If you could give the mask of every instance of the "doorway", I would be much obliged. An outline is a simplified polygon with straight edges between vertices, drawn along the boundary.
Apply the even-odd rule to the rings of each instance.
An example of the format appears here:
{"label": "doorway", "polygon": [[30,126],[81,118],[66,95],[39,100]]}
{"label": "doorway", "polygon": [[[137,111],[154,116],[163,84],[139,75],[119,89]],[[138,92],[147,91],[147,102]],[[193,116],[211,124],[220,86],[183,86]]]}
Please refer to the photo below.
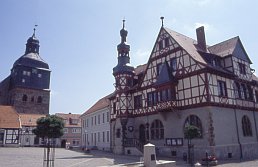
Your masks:
{"label": "doorway", "polygon": [[142,123],[139,128],[139,139],[140,143],[145,144],[146,142],[146,137],[145,130],[146,132],[145,127]]}
{"label": "doorway", "polygon": [[62,140],[61,143],[61,148],[66,148],[66,140]]}

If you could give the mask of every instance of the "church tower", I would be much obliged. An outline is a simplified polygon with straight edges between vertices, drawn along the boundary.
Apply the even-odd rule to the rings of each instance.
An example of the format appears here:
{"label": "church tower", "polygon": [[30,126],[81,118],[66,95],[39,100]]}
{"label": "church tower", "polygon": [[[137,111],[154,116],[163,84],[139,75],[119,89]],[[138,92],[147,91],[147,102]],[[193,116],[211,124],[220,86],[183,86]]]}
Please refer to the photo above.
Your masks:
{"label": "church tower", "polygon": [[15,61],[11,70],[9,90],[9,105],[13,105],[18,113],[43,114],[48,114],[49,112],[50,91],[49,87],[50,81],[50,72],[49,65],[40,57],[39,52],[39,41],[36,37],[35,32],[35,27],[34,29],[34,33],[27,41],[26,47],[25,54]]}
{"label": "church tower", "polygon": [[130,45],[126,43],[126,38],[128,33],[125,29],[125,20],[123,20],[123,28],[120,30],[121,42],[117,47],[118,55],[118,62],[117,66],[113,68],[113,74],[115,78],[116,98],[117,99],[116,106],[116,112],[119,118],[120,117],[126,117],[131,114],[133,107],[132,102],[132,98],[129,92],[129,89],[132,88],[134,75],[135,74],[134,67],[130,65],[130,58],[129,53],[130,49]]}

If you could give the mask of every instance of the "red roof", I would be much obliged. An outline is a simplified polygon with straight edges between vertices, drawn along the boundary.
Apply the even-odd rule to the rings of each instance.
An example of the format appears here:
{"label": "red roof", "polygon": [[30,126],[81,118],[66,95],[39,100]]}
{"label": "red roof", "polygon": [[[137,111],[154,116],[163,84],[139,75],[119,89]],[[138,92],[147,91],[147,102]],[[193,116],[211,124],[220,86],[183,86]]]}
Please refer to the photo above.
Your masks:
{"label": "red roof", "polygon": [[4,106],[0,105],[0,128],[21,128],[21,123],[19,115],[16,111],[12,106]]}
{"label": "red roof", "polygon": [[37,124],[37,120],[42,117],[46,117],[46,115],[38,114],[25,114],[21,113],[20,115],[21,123],[22,126],[36,126]]}
{"label": "red roof", "polygon": [[111,95],[111,94],[109,95],[104,97],[97,101],[92,107],[82,114],[82,116],[87,115],[91,113],[95,112],[101,109],[108,107],[110,103],[109,99],[108,99]]}
{"label": "red roof", "polygon": [[[65,122],[65,127],[81,127],[81,125],[80,114],[74,114],[68,113],[70,114],[60,113],[56,113],[55,115],[62,118]],[[76,121],[76,123],[73,123],[73,121]]]}

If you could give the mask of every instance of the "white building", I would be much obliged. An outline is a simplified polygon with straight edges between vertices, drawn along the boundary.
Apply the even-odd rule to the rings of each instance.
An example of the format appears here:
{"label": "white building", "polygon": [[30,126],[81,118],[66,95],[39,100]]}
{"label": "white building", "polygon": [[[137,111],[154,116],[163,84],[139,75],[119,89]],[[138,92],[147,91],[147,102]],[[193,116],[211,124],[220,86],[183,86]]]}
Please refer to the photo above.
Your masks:
{"label": "white building", "polygon": [[110,107],[108,97],[104,97],[97,102],[89,109],[84,113],[80,116],[82,123],[82,147],[86,147],[88,148],[102,150],[109,151],[110,149],[110,111],[109,113]]}

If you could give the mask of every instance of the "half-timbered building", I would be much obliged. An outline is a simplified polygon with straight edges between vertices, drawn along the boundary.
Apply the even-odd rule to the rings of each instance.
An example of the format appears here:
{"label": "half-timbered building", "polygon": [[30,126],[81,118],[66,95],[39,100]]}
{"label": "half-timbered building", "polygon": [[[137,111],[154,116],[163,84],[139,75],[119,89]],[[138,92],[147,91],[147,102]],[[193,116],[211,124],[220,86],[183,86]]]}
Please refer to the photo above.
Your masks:
{"label": "half-timbered building", "polygon": [[113,68],[113,74],[115,78],[115,91],[111,99],[111,138],[112,142],[111,147],[114,153],[125,154],[141,154],[143,144],[149,142],[156,145],[158,155],[181,157],[187,153],[187,141],[184,135],[184,128],[189,125],[193,125],[199,128],[201,134],[199,138],[193,139],[195,157],[199,158],[204,157],[207,150],[209,154],[213,154],[220,158],[252,158],[258,156],[257,128],[258,108],[258,80],[254,74],[254,70],[250,66],[252,63],[245,50],[239,37],[235,37],[212,46],[206,45],[204,27],[196,28],[197,40],[188,37],[163,26],[163,19],[162,24],[148,61],[147,64],[135,69],[130,63],[130,55],[129,57],[130,46],[126,42],[127,32],[124,26],[120,32],[121,38],[121,43],[117,46],[118,54],[118,62],[117,66]]}

